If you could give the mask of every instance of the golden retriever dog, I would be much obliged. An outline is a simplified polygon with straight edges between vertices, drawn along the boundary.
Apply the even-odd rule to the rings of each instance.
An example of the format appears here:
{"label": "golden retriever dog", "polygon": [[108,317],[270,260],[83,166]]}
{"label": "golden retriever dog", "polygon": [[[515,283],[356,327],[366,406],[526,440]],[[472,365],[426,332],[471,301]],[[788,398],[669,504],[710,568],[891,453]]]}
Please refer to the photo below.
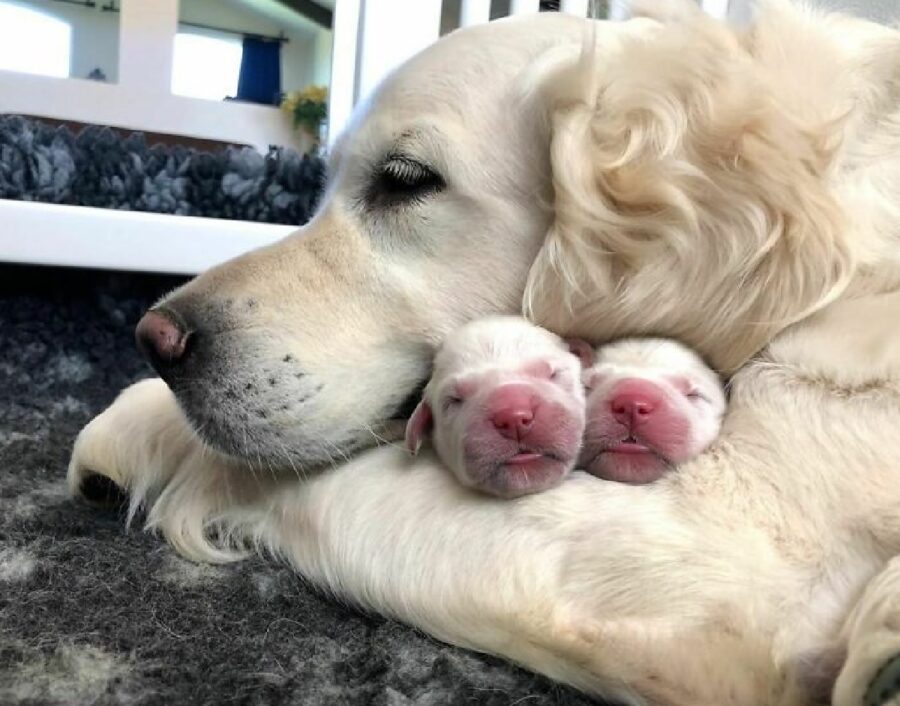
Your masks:
{"label": "golden retriever dog", "polygon": [[[330,157],[330,183],[317,217],[297,235],[214,268],[165,298],[138,326],[139,342],[162,377],[130,387],[79,435],[68,475],[74,493],[97,474],[122,487],[175,549],[193,560],[230,561],[262,548],[273,551],[322,588],[457,644],[500,655],[588,691],[632,703],[674,706],[875,705],[889,703],[900,663],[900,438],[900,34],[885,27],[775,1],[739,32],[688,9],[663,18],[609,23],[552,15],[496,22],[452,33],[397,70],[361,108]],[[376,443],[394,438],[428,374],[430,355],[448,331],[482,315],[522,312],[554,332],[598,343],[630,334],[681,339],[730,378],[730,408],[719,440],[701,456],[649,486],[610,483],[578,472],[548,492],[507,501],[464,490],[428,452],[411,461],[402,448]]]}

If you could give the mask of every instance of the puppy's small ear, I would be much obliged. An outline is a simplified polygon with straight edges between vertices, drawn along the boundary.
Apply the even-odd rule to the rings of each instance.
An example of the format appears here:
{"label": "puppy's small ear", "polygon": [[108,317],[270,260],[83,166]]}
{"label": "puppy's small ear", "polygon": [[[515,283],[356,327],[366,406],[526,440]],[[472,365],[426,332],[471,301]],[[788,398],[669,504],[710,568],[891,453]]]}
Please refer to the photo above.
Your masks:
{"label": "puppy's small ear", "polygon": [[582,339],[571,338],[565,340],[570,352],[580,359],[582,367],[586,369],[592,367],[595,361],[595,352],[593,347],[586,341]]}
{"label": "puppy's small ear", "polygon": [[433,417],[431,408],[427,401],[423,399],[419,403],[407,424],[405,436],[405,442],[407,448],[411,454],[416,455],[420,448],[424,437],[430,432],[433,424]]}

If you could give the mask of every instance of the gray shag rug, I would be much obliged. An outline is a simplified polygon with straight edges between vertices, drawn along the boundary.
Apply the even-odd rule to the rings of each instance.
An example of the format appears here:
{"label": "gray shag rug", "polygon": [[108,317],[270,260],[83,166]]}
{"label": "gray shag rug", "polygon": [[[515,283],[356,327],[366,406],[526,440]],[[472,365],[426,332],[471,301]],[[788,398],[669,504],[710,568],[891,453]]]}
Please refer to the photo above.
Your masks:
{"label": "gray shag rug", "polygon": [[250,148],[230,147],[204,151],[178,145],[150,144],[143,133],[120,133],[107,127],[88,126],[74,134],[66,125],[54,126],[36,119],[0,114],[0,198],[62,204],[295,225],[306,224],[313,212],[324,182],[325,170],[323,160],[315,155],[302,155],[290,149],[272,147],[265,156]]}
{"label": "gray shag rug", "polygon": [[192,564],[180,559],[160,539],[138,529],[125,529],[120,511],[98,512],[66,497],[65,472],[73,439],[82,426],[126,385],[150,374],[134,349],[132,329],[144,309],[179,280],[170,278],[0,265],[0,704],[296,704],[301,705],[508,704],[588,706],[590,699],[500,661],[446,646],[398,623],[357,612],[318,594],[286,567],[258,559],[219,568]]}

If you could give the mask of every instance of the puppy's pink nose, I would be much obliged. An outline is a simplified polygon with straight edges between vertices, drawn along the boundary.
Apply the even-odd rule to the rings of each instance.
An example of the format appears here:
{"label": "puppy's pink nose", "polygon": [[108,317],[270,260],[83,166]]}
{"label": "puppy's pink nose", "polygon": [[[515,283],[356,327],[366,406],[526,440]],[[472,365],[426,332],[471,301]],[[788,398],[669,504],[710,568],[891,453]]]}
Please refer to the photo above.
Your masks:
{"label": "puppy's pink nose", "polygon": [[614,390],[609,403],[611,413],[616,420],[630,429],[637,427],[649,420],[662,403],[662,394],[657,386],[645,380],[629,379],[621,382]]}
{"label": "puppy's pink nose", "polygon": [[489,399],[488,405],[490,420],[499,433],[506,438],[517,440],[527,434],[534,420],[535,402],[533,395],[527,387],[510,385],[499,388]]}

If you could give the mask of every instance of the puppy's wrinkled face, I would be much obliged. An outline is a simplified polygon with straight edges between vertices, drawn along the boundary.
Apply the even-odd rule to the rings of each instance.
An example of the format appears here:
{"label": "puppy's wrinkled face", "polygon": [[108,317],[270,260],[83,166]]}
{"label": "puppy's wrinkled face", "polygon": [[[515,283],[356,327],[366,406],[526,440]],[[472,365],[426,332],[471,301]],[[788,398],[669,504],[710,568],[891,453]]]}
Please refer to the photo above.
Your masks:
{"label": "puppy's wrinkled face", "polygon": [[674,465],[691,459],[707,448],[718,435],[726,405],[724,390],[718,377],[693,351],[672,340],[660,339],[626,339],[598,349],[594,364],[584,369],[582,376],[587,398],[586,430],[579,462],[580,467],[601,478],[634,484],[649,483],[659,478]]}
{"label": "puppy's wrinkled face", "polygon": [[424,433],[433,425],[433,444],[438,454],[463,484],[500,497],[514,497],[547,489],[561,481],[576,463],[584,427],[584,393],[580,378],[580,364],[562,339],[517,317],[493,317],[466,325],[450,336],[436,356],[433,377],[426,388],[424,397],[409,423],[406,440],[412,451],[417,448]]}

